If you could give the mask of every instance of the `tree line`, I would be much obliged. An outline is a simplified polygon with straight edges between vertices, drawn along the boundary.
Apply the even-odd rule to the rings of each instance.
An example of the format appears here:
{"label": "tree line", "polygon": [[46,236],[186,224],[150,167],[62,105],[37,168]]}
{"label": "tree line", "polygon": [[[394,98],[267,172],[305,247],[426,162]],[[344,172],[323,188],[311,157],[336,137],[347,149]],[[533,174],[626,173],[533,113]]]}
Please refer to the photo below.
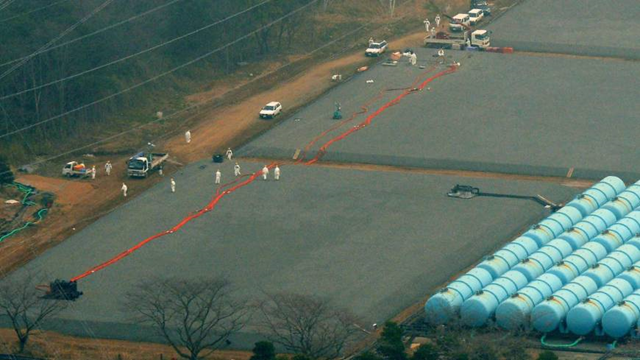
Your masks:
{"label": "tree line", "polygon": [[[319,30],[314,15],[323,8],[320,0],[273,0],[261,5],[265,0],[181,0],[149,15],[68,45],[37,55],[0,81],[0,98],[77,74],[136,53],[196,30],[254,6],[252,10],[195,34],[131,59],[88,74],[0,101],[0,136],[73,110],[101,99],[178,66],[247,35],[251,35],[194,64],[125,94],[2,139],[0,143],[0,152],[14,160],[24,153],[32,157],[45,154],[53,148],[58,149],[83,137],[82,142],[98,138],[115,125],[121,128],[141,120],[140,110],[150,106],[182,106],[175,96],[194,91],[217,75],[232,73],[241,62],[252,61],[269,56],[293,52],[321,43],[328,35]],[[38,7],[39,1],[26,0],[3,11],[5,22],[0,21],[0,31],[3,35],[0,44],[0,65],[30,55],[103,1],[89,0],[81,2],[64,2],[46,11],[12,18],[26,9]],[[59,41],[60,43],[85,35],[167,3],[169,0],[151,0],[130,2],[114,2],[93,18]],[[309,7],[268,27],[271,23],[294,10],[311,3]],[[0,66],[0,74],[11,68],[14,64]]]}

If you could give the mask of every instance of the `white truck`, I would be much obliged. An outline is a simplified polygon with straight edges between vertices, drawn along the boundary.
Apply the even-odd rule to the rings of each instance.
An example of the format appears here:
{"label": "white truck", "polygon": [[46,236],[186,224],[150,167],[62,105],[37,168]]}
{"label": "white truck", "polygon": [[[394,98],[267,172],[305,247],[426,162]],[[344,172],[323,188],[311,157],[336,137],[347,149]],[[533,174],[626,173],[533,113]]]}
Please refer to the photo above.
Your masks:
{"label": "white truck", "polygon": [[151,171],[156,170],[162,168],[164,162],[168,159],[169,155],[168,153],[150,153],[140,152],[132,157],[128,160],[127,169],[127,175],[130,177],[148,177]]}
{"label": "white truck", "polygon": [[93,171],[87,168],[84,163],[79,163],[76,161],[71,161],[64,166],[62,170],[62,175],[68,177],[87,177],[91,175]]}
{"label": "white truck", "polygon": [[435,34],[435,36],[430,35],[425,38],[424,43],[426,47],[444,48],[453,49],[463,49],[468,46],[472,46],[484,49],[490,47],[490,32],[486,30],[475,30],[473,31],[469,30],[461,33],[454,33],[450,34],[445,32],[439,32]]}
{"label": "white truck", "polygon": [[464,13],[460,13],[451,18],[452,20],[449,25],[449,29],[452,31],[459,32],[465,31],[465,30],[469,29],[470,23],[470,18],[469,14]]}
{"label": "white truck", "polygon": [[365,51],[365,56],[378,56],[385,52],[388,46],[388,43],[384,40],[380,42],[371,42],[368,47]]}

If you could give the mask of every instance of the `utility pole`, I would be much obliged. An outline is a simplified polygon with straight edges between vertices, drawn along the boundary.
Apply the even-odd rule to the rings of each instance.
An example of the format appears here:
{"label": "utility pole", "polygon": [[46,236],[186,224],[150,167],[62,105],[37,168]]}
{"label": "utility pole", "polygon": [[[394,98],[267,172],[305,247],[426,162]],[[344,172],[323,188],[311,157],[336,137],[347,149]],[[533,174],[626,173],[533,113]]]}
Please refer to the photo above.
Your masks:
{"label": "utility pole", "polygon": [[330,1],[331,0],[323,0],[323,11],[326,12],[328,7],[328,5]]}
{"label": "utility pole", "polygon": [[396,4],[396,0],[389,0],[389,4],[390,16],[393,17],[394,15],[395,8]]}

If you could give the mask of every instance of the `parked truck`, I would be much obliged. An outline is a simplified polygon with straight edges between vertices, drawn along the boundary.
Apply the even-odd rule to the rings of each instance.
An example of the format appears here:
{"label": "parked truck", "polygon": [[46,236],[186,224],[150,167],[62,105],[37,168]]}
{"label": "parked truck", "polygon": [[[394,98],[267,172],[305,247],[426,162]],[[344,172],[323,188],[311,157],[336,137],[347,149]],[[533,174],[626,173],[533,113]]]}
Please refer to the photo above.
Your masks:
{"label": "parked truck", "polygon": [[439,32],[434,35],[427,36],[424,40],[424,44],[426,47],[462,49],[468,46],[472,46],[484,49],[490,47],[490,32],[486,30],[468,30],[460,33],[455,33]]}
{"label": "parked truck", "polygon": [[91,175],[93,170],[86,167],[84,163],[79,163],[76,161],[71,161],[64,166],[62,170],[62,175],[68,177],[87,177]]}
{"label": "parked truck", "polygon": [[148,177],[151,171],[161,169],[164,162],[168,159],[169,155],[168,153],[150,153],[140,152],[132,157],[128,160],[127,169],[127,175],[130,177]]}

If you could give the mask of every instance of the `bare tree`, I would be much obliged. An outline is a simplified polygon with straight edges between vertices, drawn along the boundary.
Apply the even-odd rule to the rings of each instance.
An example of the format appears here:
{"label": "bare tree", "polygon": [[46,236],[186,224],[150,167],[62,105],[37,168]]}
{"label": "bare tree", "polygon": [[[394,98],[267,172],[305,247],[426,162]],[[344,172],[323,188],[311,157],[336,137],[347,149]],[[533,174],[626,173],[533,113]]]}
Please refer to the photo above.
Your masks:
{"label": "bare tree", "polygon": [[339,357],[341,353],[356,336],[359,332],[356,317],[347,311],[333,308],[329,301],[317,297],[287,293],[278,293],[274,294],[266,294],[266,299],[258,305],[261,316],[259,323],[267,333],[272,342],[282,345],[288,350],[315,359],[334,359]]}
{"label": "bare tree", "polygon": [[[191,360],[196,360],[204,358],[227,343],[229,336],[241,329],[246,321],[247,307],[242,303],[233,298],[230,284],[226,279],[203,280],[155,279],[140,284],[136,290],[128,294],[126,304],[127,310],[133,312],[135,318],[143,323],[151,324],[167,342],[171,345],[180,357]],[[187,351],[181,350],[185,347]]]}
{"label": "bare tree", "polygon": [[55,300],[46,300],[41,298],[42,293],[35,288],[41,279],[38,275],[31,273],[27,273],[24,277],[16,278],[18,277],[4,278],[0,283],[0,315],[8,318],[18,338],[19,344],[19,353],[23,352],[33,330],[37,328],[48,318],[60,312],[66,305],[65,301]]}

